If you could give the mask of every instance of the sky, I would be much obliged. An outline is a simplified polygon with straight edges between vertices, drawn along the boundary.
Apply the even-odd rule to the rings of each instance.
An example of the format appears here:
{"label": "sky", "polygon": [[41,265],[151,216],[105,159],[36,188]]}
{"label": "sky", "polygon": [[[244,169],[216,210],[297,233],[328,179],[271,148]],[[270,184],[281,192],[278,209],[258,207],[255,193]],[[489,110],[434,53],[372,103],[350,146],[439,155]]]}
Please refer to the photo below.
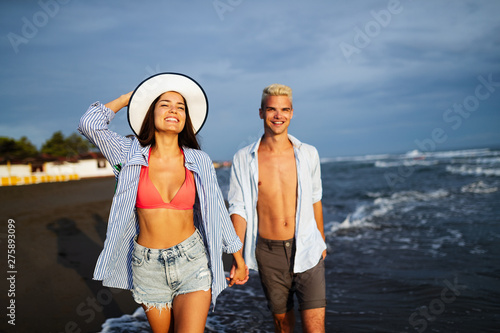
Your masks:
{"label": "sky", "polygon": [[[68,135],[76,131],[80,117],[94,101],[108,102],[132,90],[147,77],[160,72],[175,72],[189,75],[203,86],[209,101],[209,115],[199,137],[203,149],[215,160],[230,160],[236,151],[258,139],[263,134],[263,124],[258,114],[262,89],[272,83],[286,84],[293,89],[294,116],[288,132],[300,140],[315,146],[323,158],[332,157],[407,152],[417,149],[424,152],[472,148],[500,147],[500,1],[464,0],[384,0],[322,1],[200,0],[95,1],[65,0],[11,1],[0,2],[0,90],[1,110],[0,135],[17,139],[25,136],[39,148],[56,130]],[[123,135],[131,134],[124,108],[110,124],[111,129]]]}

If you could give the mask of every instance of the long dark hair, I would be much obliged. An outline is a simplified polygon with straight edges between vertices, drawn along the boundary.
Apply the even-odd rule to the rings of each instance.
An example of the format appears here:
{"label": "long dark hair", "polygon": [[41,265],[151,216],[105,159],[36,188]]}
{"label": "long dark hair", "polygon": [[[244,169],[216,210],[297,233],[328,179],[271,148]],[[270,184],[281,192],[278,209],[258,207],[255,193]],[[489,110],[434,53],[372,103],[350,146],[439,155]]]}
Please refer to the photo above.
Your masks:
{"label": "long dark hair", "polygon": [[[156,145],[155,136],[156,129],[154,121],[154,111],[155,107],[161,96],[160,94],[153,102],[149,108],[142,125],[138,137],[139,142],[143,146],[151,145],[152,148]],[[194,149],[200,149],[200,147],[195,134],[189,113],[188,105],[184,97],[181,95],[184,101],[185,106],[186,118],[185,124],[183,129],[178,135],[178,144],[181,149],[183,146]]]}

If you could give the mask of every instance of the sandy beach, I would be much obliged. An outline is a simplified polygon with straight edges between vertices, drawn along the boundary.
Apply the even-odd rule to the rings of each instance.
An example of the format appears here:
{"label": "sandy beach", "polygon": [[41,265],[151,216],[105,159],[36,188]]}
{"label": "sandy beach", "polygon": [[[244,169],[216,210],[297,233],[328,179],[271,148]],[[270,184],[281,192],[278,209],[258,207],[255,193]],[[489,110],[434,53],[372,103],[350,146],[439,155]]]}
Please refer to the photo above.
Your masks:
{"label": "sandy beach", "polygon": [[3,278],[1,304],[3,310],[15,300],[15,326],[9,324],[11,318],[3,316],[0,326],[0,332],[98,332],[106,318],[117,317],[127,313],[131,313],[138,307],[128,291],[113,290],[103,287],[100,281],[93,281],[92,276],[95,263],[103,245],[110,206],[115,184],[114,177],[109,177],[58,183],[53,183],[0,188],[0,193],[2,224],[0,232],[0,246],[2,253],[1,267],[4,274],[12,270],[7,267],[7,240],[9,219],[15,221],[15,248],[15,273],[7,276],[14,275],[15,296],[8,292],[13,285]]}

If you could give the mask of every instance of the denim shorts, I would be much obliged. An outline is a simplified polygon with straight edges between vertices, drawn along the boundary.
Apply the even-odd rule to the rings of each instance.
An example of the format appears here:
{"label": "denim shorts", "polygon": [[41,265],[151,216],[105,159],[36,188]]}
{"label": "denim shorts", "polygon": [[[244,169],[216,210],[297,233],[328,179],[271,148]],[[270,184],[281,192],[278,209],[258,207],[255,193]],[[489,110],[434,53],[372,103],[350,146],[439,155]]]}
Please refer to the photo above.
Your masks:
{"label": "denim shorts", "polygon": [[132,256],[133,287],[132,292],[134,300],[140,304],[144,304],[148,310],[154,307],[161,311],[166,308],[170,309],[174,298],[178,295],[198,291],[210,291],[212,279],[211,272],[208,266],[208,256],[200,233],[197,229],[189,238],[174,246],[166,249],[152,249],[139,245],[135,238]]}
{"label": "denim shorts", "polygon": [[294,293],[297,297],[299,305],[299,311],[326,307],[326,297],[325,268],[322,256],[318,259],[318,264],[303,273],[293,273],[295,251],[296,253],[295,239],[282,241],[265,239],[259,236],[256,248],[256,258],[258,263],[259,275],[264,292],[268,301],[268,306],[272,313],[277,314],[282,314],[291,311],[294,307]]}

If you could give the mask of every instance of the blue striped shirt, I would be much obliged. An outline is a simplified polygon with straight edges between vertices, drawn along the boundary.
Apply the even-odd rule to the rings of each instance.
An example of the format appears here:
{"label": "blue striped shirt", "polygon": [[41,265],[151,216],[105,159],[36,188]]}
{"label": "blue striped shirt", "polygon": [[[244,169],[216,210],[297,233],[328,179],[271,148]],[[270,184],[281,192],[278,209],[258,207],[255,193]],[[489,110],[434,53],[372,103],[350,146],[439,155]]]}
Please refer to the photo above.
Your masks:
{"label": "blue striped shirt", "polygon": [[[139,233],[138,219],[135,207],[138,184],[141,167],[148,164],[150,146],[142,147],[136,137],[131,138],[122,136],[108,129],[108,125],[115,115],[114,111],[97,102],[92,104],[86,113],[82,116],[78,129],[87,139],[97,146],[112,166],[117,180],[117,185],[108,220],[108,225],[104,247],[97,261],[94,273],[94,280],[102,280],[104,286],[125,289],[132,289],[132,281],[131,256],[134,244],[133,238]],[[222,263],[222,252],[233,253],[241,249],[242,244],[237,235],[230,220],[216,176],[212,161],[206,153],[199,150],[183,147],[186,168],[193,172],[197,190],[197,196],[194,208],[194,224],[201,233],[210,258],[209,262],[212,273],[212,302],[215,308],[216,298],[227,286]]]}

